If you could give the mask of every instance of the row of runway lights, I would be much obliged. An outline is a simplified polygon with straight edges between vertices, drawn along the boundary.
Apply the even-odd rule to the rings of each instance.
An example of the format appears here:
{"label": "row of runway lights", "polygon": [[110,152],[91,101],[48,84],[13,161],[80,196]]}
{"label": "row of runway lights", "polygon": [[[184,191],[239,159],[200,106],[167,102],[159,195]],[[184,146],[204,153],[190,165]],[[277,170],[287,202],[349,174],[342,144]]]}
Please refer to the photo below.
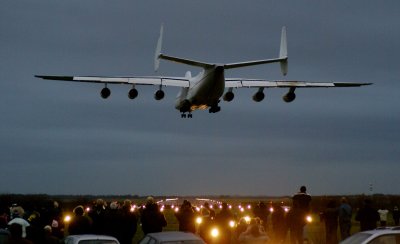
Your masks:
{"label": "row of runway lights", "polygon": [[[220,236],[220,232],[218,228],[216,227],[212,227],[209,233],[210,234],[212,238],[216,239]],[[248,205],[244,207],[242,205],[238,205],[238,207],[239,211],[243,213],[247,210],[251,210],[251,205]],[[197,217],[195,221],[196,221],[197,227],[199,227],[203,222],[203,218],[201,217]],[[237,225],[236,221],[232,220],[229,222],[229,226],[233,229],[237,227]],[[68,224],[71,220],[72,219],[71,215],[66,215],[64,219],[64,222]],[[250,216],[247,215],[243,217],[247,224],[249,224],[251,220]],[[133,212],[140,208],[136,205],[132,205],[130,211]],[[179,212],[179,207],[174,205],[171,205],[171,210],[172,208],[175,212]],[[307,223],[311,223],[313,220],[310,214],[306,218]],[[203,204],[199,207],[195,207],[196,211],[200,212],[202,208],[204,208]],[[283,206],[283,209],[286,214],[289,211],[289,207]],[[165,208],[165,205],[161,205],[160,210],[161,211],[163,212]],[[275,212],[274,211],[273,207],[269,208],[270,213],[271,213]],[[87,207],[85,212],[90,212],[91,208]],[[232,209],[232,205],[228,205],[228,209]],[[219,208],[222,209],[222,205],[219,205]],[[145,208],[144,204],[143,206],[142,204],[141,208]],[[213,208],[212,205],[209,207]]]}
{"label": "row of runway lights", "polygon": [[[239,211],[243,213],[247,210],[251,210],[252,206],[250,204],[246,206],[238,205],[238,207]],[[131,212],[135,212],[138,208],[146,208],[145,205],[140,206],[134,205],[133,204],[130,210]],[[175,212],[179,212],[180,208],[178,206],[172,205],[171,206],[171,210],[172,208]],[[71,215],[66,215],[64,219],[64,221],[68,223],[69,222],[71,221]],[[250,223],[251,218],[249,216],[245,216],[244,218],[248,224],[249,223]],[[290,209],[289,207],[285,206],[282,207],[285,213],[287,213]],[[197,225],[202,223],[202,219],[203,218],[199,217],[196,220]],[[200,212],[202,208],[204,208],[203,204],[199,207],[195,207],[196,211]],[[312,218],[311,216],[307,216],[307,222],[312,222]],[[160,210],[162,213],[165,209],[165,205],[161,205]],[[233,220],[232,222],[231,220],[230,226],[232,227],[236,226],[236,225]],[[274,208],[270,207],[268,212],[273,213],[274,212]],[[90,212],[90,207],[86,207],[86,212]],[[232,205],[228,205],[228,208],[231,209],[233,208]],[[224,208],[223,207],[220,203],[219,208],[220,209]],[[210,208],[213,209],[213,205],[210,205]]]}

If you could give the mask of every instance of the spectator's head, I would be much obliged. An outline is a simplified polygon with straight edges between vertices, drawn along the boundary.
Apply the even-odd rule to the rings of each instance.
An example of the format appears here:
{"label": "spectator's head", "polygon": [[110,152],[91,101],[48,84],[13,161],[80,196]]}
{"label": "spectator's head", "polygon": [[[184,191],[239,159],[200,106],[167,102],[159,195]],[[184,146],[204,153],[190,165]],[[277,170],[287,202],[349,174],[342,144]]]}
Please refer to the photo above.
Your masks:
{"label": "spectator's head", "polygon": [[75,207],[73,211],[76,216],[83,216],[84,210],[84,209],[82,205],[78,205],[80,206]]}
{"label": "spectator's head", "polygon": [[95,205],[99,207],[103,207],[104,205],[104,200],[100,198],[98,200],[97,198]]}
{"label": "spectator's head", "polygon": [[125,201],[124,199],[123,206],[123,207],[128,208],[130,208],[132,205],[132,201],[128,199],[126,199]]}
{"label": "spectator's head", "polygon": [[12,215],[12,218],[22,218],[24,214],[24,209],[20,206],[14,206],[16,207],[12,207],[11,211]]}
{"label": "spectator's head", "polygon": [[118,209],[118,202],[114,202],[116,201],[110,203],[110,208],[114,210]]}
{"label": "spectator's head", "polygon": [[301,194],[302,193],[306,193],[306,189],[307,190],[305,186],[301,186],[300,189]]}
{"label": "spectator's head", "polygon": [[44,228],[44,233],[48,235],[52,233],[52,227],[48,225],[47,224]]}
{"label": "spectator's head", "polygon": [[154,204],[154,198],[152,196],[148,196],[150,197],[147,197],[146,201],[146,205],[149,205]]}

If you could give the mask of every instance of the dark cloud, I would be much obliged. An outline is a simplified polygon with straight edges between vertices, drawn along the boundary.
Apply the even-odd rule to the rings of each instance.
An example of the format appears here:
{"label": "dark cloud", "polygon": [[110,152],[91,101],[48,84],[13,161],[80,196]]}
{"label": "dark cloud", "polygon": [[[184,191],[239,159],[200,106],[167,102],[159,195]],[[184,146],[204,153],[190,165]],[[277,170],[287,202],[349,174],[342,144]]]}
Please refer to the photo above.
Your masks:
{"label": "dark cloud", "polygon": [[[400,32],[396,28],[400,3],[388,0],[384,5],[366,1],[308,3],[304,1],[254,1],[246,5],[241,1],[153,1],[136,3],[121,1],[117,4],[107,1],[73,1],[63,2],[18,0],[0,2],[1,57],[0,62],[0,135],[1,160],[0,192],[66,194],[209,194],[286,195],[295,192],[299,185],[307,184],[312,194],[341,194],[368,193],[371,182],[376,192],[399,194],[392,185],[396,184],[400,117],[397,79],[400,75],[398,56]],[[287,91],[276,89],[267,90],[267,100],[257,104],[250,99],[255,90],[241,89],[231,103],[222,102],[222,113],[194,112],[194,119],[182,119],[173,106],[176,89],[167,87],[165,100],[158,102],[152,98],[155,87],[140,87],[138,100],[127,100],[128,86],[112,86],[112,97],[105,101],[98,96],[102,85],[38,80],[33,74],[86,75],[152,75],[154,50],[161,22],[165,24],[164,53],[212,62],[233,62],[277,56],[281,26],[288,26],[289,75],[282,78],[277,64],[226,71],[226,76],[233,77],[335,81],[375,82],[373,86],[347,89],[298,89],[296,102],[285,104],[280,97]],[[195,73],[196,69],[162,61],[159,74],[181,76],[188,69]]]}

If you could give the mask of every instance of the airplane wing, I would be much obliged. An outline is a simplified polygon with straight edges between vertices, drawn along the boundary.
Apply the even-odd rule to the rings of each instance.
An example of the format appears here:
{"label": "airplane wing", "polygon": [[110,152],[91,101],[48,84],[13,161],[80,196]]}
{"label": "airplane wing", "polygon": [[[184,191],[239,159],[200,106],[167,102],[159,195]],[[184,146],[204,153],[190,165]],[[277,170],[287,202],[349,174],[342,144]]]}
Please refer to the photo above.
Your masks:
{"label": "airplane wing", "polygon": [[124,77],[98,76],[55,76],[39,75],[35,75],[35,77],[44,79],[49,80],[59,80],[63,81],[84,82],[94,83],[117,84],[126,84],[149,85],[172,86],[179,87],[189,87],[189,80],[184,77],[173,77],[151,76],[146,76]]}
{"label": "airplane wing", "polygon": [[250,79],[230,78],[226,78],[225,88],[253,88],[251,87],[258,88],[322,88],[345,87],[358,87],[367,85],[371,85],[373,83],[355,83],[347,82],[349,83],[343,82],[319,82],[297,81],[285,81],[281,80],[273,81],[268,80]]}

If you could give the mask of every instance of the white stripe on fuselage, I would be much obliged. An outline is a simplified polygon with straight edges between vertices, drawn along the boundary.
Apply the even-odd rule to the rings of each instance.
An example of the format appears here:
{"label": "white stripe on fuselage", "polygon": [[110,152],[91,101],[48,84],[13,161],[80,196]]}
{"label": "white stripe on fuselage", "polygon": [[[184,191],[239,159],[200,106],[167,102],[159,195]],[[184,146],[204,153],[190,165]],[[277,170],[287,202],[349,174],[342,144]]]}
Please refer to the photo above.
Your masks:
{"label": "white stripe on fuselage", "polygon": [[189,101],[191,105],[191,110],[201,109],[205,109],[212,105],[217,105],[220,97],[222,96],[225,88],[225,83],[224,70],[223,66],[214,66],[214,67],[206,69],[201,72],[196,76],[190,79],[190,87],[186,92],[183,88],[178,95],[176,103],[176,108],[179,109],[183,101]]}

